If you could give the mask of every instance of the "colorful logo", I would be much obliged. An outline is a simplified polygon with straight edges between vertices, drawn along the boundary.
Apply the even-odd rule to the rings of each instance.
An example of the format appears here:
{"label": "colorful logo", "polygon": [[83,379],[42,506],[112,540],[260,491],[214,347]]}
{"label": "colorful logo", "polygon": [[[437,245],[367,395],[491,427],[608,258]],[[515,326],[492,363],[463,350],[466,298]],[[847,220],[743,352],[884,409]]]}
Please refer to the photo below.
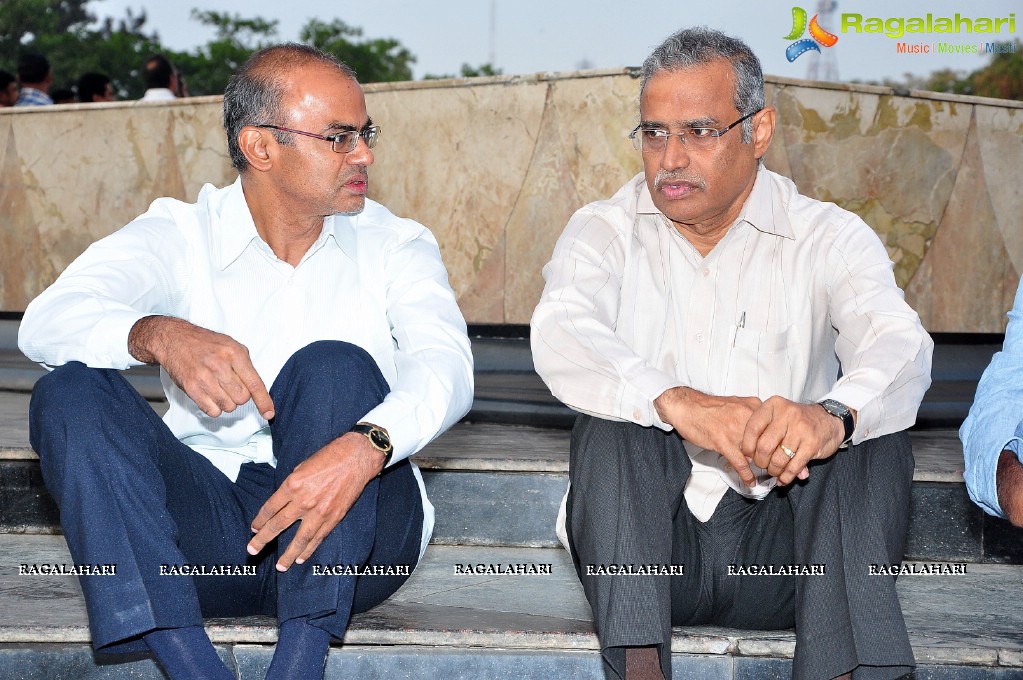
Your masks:
{"label": "colorful logo", "polygon": [[786,57],[789,62],[793,62],[801,55],[811,50],[821,52],[820,46],[827,47],[833,47],[838,41],[838,37],[822,28],[818,23],[819,15],[815,14],[809,23],[808,29],[811,38],[798,39],[807,31],[807,12],[800,7],[792,7],[792,14],[793,22],[791,31],[784,39],[789,40],[796,40],[786,50]]}

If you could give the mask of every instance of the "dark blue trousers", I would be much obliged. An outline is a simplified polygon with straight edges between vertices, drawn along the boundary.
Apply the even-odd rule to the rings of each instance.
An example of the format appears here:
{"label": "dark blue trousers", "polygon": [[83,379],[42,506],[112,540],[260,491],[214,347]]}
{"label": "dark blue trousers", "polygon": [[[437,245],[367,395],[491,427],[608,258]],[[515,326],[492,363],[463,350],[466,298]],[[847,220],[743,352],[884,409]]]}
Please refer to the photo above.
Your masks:
{"label": "dark blue trousers", "polygon": [[[116,564],[116,576],[81,576],[94,647],[105,652],[146,651],[140,636],[155,629],[201,625],[203,617],[275,615],[282,621],[303,616],[340,639],[352,614],[371,609],[395,592],[408,576],[355,576],[315,574],[314,565],[415,565],[420,552],[423,510],[419,488],[408,460],[395,465],[370,482],[348,513],[306,563],[279,574],[274,566],[300,526],[296,523],[254,557],[246,554],[251,522],[262,505],[299,463],[348,430],[385,397],[389,388],[372,358],[360,347],[337,341],[317,341],[298,351],[285,364],[270,390],[277,414],[270,424],[277,465],[245,463],[234,483],[203,457],[178,441],[149,405],[116,370],[90,368],[73,361],[37,381],[30,408],[30,441],[40,457],[44,481],[60,508],[62,528],[75,564]],[[255,575],[203,576],[166,575],[169,564],[254,566]]]}

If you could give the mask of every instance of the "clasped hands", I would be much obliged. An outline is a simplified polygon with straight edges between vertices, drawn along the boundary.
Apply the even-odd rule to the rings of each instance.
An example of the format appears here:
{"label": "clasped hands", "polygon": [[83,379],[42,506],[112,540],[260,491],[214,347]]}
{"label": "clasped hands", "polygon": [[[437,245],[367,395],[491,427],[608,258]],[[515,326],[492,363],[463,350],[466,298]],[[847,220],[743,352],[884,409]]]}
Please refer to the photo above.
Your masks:
{"label": "clasped hands", "polygon": [[[348,433],[331,442],[298,465],[260,509],[251,525],[254,535],[246,548],[254,556],[292,524],[301,520],[299,529],[276,565],[277,570],[285,571],[294,564],[306,561],[325,538],[343,518],[367,485],[382,470],[384,459],[364,435]],[[172,317],[150,316],[142,319],[133,326],[128,338],[129,352],[141,362],[160,365],[174,382],[207,416],[216,417],[252,400],[263,417],[269,421],[275,416],[274,404],[265,385],[252,364],[247,348],[229,336]]]}
{"label": "clasped hands", "polygon": [[[826,459],[834,454],[843,440],[844,430],[841,422],[817,404],[801,404],[775,395],[764,402],[755,397],[722,397],[709,395],[687,387],[676,387],[666,391],[655,400],[654,405],[660,419],[671,425],[686,440],[702,448],[717,452],[724,456],[746,484],[752,487],[757,483],[748,461],[762,467],[784,487],[795,479],[806,479],[809,475],[807,464],[812,460]],[[794,453],[790,458],[785,448]]]}

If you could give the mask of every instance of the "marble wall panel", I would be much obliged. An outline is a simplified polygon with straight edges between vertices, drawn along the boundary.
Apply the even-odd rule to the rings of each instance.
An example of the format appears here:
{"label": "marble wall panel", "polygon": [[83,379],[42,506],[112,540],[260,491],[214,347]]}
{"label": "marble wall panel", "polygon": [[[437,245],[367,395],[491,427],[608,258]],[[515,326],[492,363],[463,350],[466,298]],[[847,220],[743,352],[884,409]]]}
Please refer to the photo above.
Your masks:
{"label": "marble wall panel", "polygon": [[532,160],[543,117],[547,84],[533,79],[476,86],[367,90],[367,106],[374,121],[382,126],[382,136],[376,150],[376,162],[370,173],[370,196],[386,204],[395,213],[418,220],[436,233],[452,284],[466,318],[475,323],[505,323],[506,254],[505,233],[510,211],[519,199],[523,181]]}
{"label": "marble wall panel", "polygon": [[930,329],[961,329],[976,332],[1000,333],[1004,331],[1005,313],[1011,307],[1019,276],[1006,248],[987,187],[986,169],[981,159],[980,140],[975,119],[969,132],[959,172],[940,225],[921,265],[906,290],[907,300],[927,322]]}
{"label": "marble wall panel", "polygon": [[[368,110],[384,131],[371,175],[370,196],[431,228],[436,233],[465,317],[473,323],[526,323],[542,287],[541,269],[571,213],[588,202],[609,196],[642,165],[625,136],[638,119],[638,82],[627,70],[366,86]],[[788,78],[768,80],[767,100],[778,109],[778,129],[765,161],[769,167],[794,179],[802,192],[858,212],[880,235],[896,265],[896,277],[932,332],[1000,332],[1023,262],[1023,198],[1015,178],[1023,162],[1023,104],[934,94],[903,96],[878,87],[808,85]],[[169,195],[192,201],[204,182],[223,186],[234,179],[220,123],[220,99],[209,97],[169,103],[123,103],[0,112],[0,310],[19,311],[88,244],[140,214],[155,197]]]}
{"label": "marble wall panel", "polygon": [[914,278],[944,214],[955,180],[971,119],[972,107],[946,102],[841,90],[785,87],[775,97],[792,177],[801,191],[811,196],[836,203],[858,214],[879,233],[894,263],[897,281],[904,287]]}
{"label": "marble wall panel", "polygon": [[997,221],[997,227],[1005,243],[1007,251],[1016,271],[1023,272],[1023,191],[1021,187],[1020,175],[1023,170],[1023,108],[1008,108],[989,106],[976,106],[976,124],[980,142],[980,156],[986,175],[986,187]]}
{"label": "marble wall panel", "polygon": [[638,80],[624,75],[611,78],[584,78],[549,82],[542,125],[528,171],[522,181],[521,191],[511,211],[506,230],[508,247],[505,295],[506,323],[527,324],[543,289],[541,269],[549,259],[557,239],[571,215],[586,203],[609,197],[642,167],[640,157],[627,136],[638,120]]}

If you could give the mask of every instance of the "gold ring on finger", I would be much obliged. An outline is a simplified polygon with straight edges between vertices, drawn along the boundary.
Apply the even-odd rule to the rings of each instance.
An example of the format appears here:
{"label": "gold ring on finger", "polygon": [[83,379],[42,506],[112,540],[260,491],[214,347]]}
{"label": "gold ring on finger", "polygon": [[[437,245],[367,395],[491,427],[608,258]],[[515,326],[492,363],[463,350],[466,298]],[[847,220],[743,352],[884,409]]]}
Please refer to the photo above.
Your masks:
{"label": "gold ring on finger", "polygon": [[780,447],[790,460],[794,458],[797,453],[783,444],[781,444]]}

